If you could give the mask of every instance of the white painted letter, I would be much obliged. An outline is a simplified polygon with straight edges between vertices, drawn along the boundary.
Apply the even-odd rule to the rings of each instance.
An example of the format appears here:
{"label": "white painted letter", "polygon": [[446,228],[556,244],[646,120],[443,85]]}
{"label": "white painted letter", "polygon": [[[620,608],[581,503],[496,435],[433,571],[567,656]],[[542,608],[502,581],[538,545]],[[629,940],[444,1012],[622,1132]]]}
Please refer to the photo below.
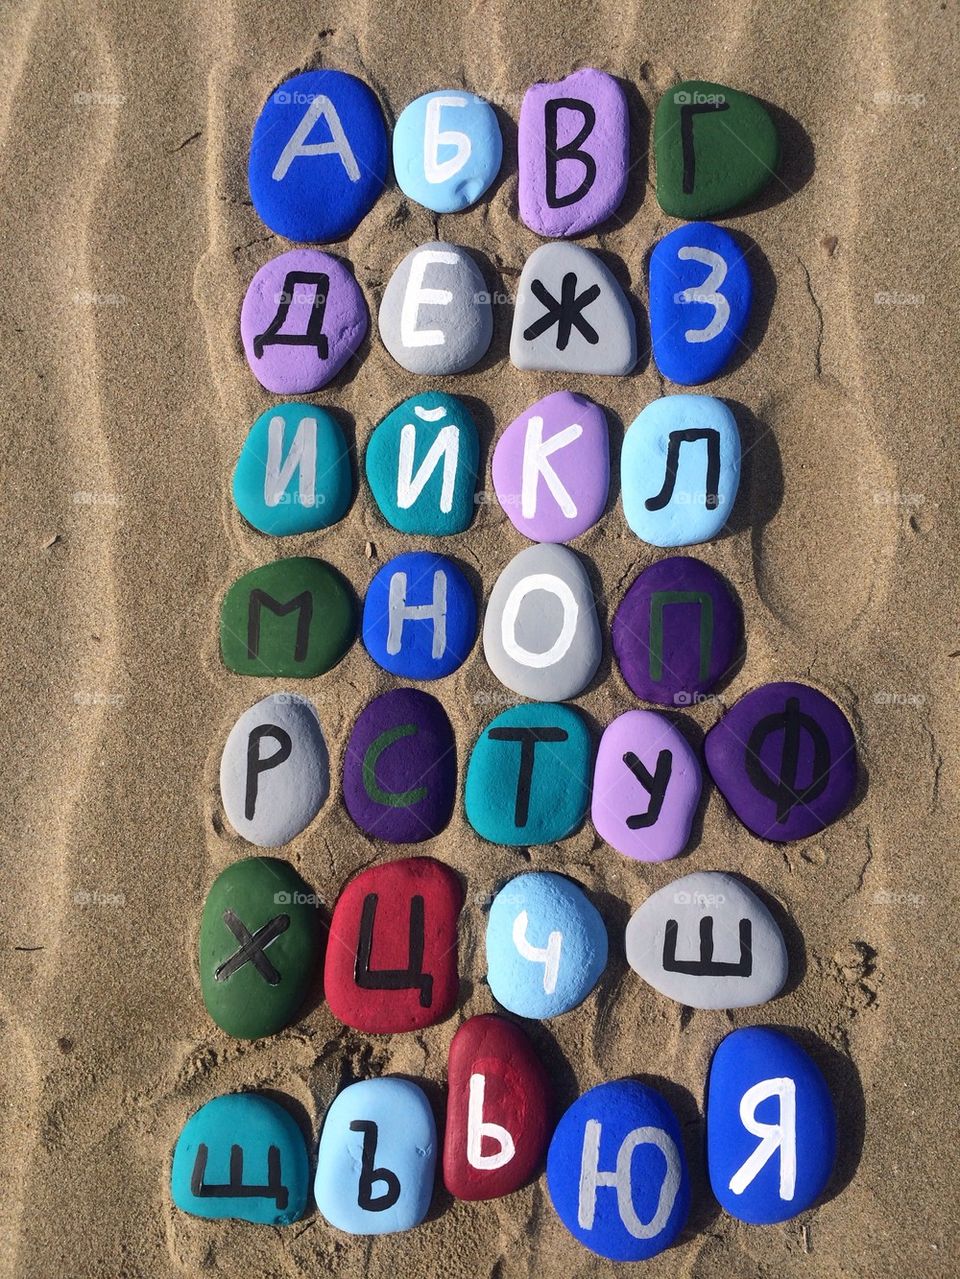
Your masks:
{"label": "white painted letter", "polygon": [[[468,99],[462,96],[444,95],[431,98],[427,105],[426,111],[424,141],[424,168],[426,180],[433,184],[440,183],[454,176],[466,163],[471,155],[472,145],[470,137],[463,132],[448,130],[440,131],[440,118],[443,107],[462,108],[469,105]],[[455,155],[441,163],[438,157],[439,147],[444,144],[456,147]]]}
{"label": "white painted letter", "polygon": [[553,453],[571,443],[582,435],[583,427],[579,424],[572,424],[543,441],[543,417],[534,414],[529,420],[525,436],[522,472],[522,513],[525,519],[532,519],[536,514],[538,485],[541,475],[565,517],[571,519],[577,516],[577,508],[571,497],[547,459]]}
{"label": "white painted letter", "polygon": [[398,506],[402,510],[408,509],[414,504],[442,458],[443,462],[443,474],[440,501],[440,511],[446,515],[452,508],[459,453],[460,431],[458,425],[452,424],[440,430],[426,455],[414,474],[414,467],[416,444],[416,426],[412,423],[407,423],[402,427],[400,441],[397,495]]}
{"label": "white painted letter", "polygon": [[401,310],[400,331],[401,342],[408,347],[445,345],[445,335],[442,329],[417,329],[417,322],[420,305],[449,305],[453,299],[453,293],[445,289],[424,288],[424,279],[427,269],[432,265],[456,266],[459,260],[455,254],[440,250],[422,250],[416,254],[412,263]]}
{"label": "white painted letter", "polygon": [[[310,104],[300,123],[287,143],[276,164],[272,174],[273,180],[279,181],[284,178],[293,160],[297,158],[328,154],[338,154],[351,183],[359,181],[360,171],[355,157],[344,132],[337,112],[331,100],[325,95],[317,95]],[[306,139],[321,116],[325,119],[331,135],[330,140],[321,143],[305,144]]]}
{"label": "white painted letter", "polygon": [[[797,1159],[796,1152],[796,1092],[794,1079],[788,1078],[773,1078],[756,1083],[742,1096],[739,1111],[741,1121],[748,1132],[761,1138],[761,1142],[730,1180],[729,1187],[735,1194],[742,1194],[776,1151],[780,1151],[779,1195],[782,1200],[792,1200],[795,1192]],[[763,1101],[774,1096],[779,1099],[779,1121],[774,1124],[761,1122],[756,1119],[756,1110]]]}
{"label": "white painted letter", "polygon": [[[467,1158],[470,1165],[479,1170],[495,1170],[507,1164],[515,1155],[515,1144],[511,1134],[505,1127],[483,1120],[483,1107],[485,1088],[485,1075],[477,1073],[470,1075],[469,1086],[467,1145]],[[483,1137],[496,1141],[500,1149],[494,1154],[485,1156],[480,1153]]]}
{"label": "white painted letter", "polygon": [[563,936],[560,931],[550,931],[546,947],[540,948],[532,945],[527,941],[528,914],[524,910],[515,918],[512,934],[514,944],[521,957],[535,963],[544,964],[543,986],[545,994],[552,995],[556,989],[561,955]]}
{"label": "white painted letter", "polygon": [[403,626],[407,619],[414,620],[431,619],[433,624],[432,656],[435,660],[442,657],[446,648],[447,577],[443,569],[437,569],[433,578],[433,598],[429,604],[410,606],[406,605],[407,576],[405,572],[395,572],[390,581],[388,600],[388,614],[389,620],[387,646],[387,651],[392,657],[401,651]]}
{"label": "white painted letter", "polygon": [[312,417],[305,417],[301,419],[285,460],[282,456],[285,426],[284,418],[278,414],[271,419],[268,430],[268,453],[264,481],[264,503],[271,508],[279,504],[295,473],[299,466],[299,500],[301,505],[310,506],[315,504],[316,490],[315,486],[317,457],[317,419]]}
{"label": "white painted letter", "polygon": [[712,305],[715,309],[714,315],[707,326],[701,329],[687,329],[684,335],[687,342],[698,343],[709,341],[721,333],[728,322],[730,310],[728,300],[717,291],[727,275],[727,265],[722,256],[710,250],[687,245],[678,250],[678,257],[682,260],[694,260],[710,268],[708,277],[699,288],[684,289],[676,296],[676,300],[682,302],[698,302]]}
{"label": "white painted letter", "polygon": [[[680,1185],[681,1174],[680,1155],[672,1138],[662,1128],[644,1127],[633,1130],[624,1139],[619,1149],[615,1171],[599,1172],[599,1157],[601,1126],[598,1120],[589,1120],[585,1127],[579,1188],[578,1221],[582,1229],[591,1230],[594,1223],[597,1190],[601,1187],[610,1187],[616,1190],[619,1214],[627,1231],[636,1239],[652,1239],[663,1230],[673,1208]],[[654,1214],[649,1222],[642,1222],[637,1215],[632,1198],[631,1161],[634,1149],[643,1144],[655,1145],[665,1157],[666,1169]]]}
{"label": "white painted letter", "polygon": [[[571,588],[564,580],[553,574],[533,574],[514,585],[505,604],[501,624],[501,638],[504,649],[509,656],[521,664],[534,669],[541,669],[551,666],[563,658],[572,644],[576,631],[579,609]],[[543,590],[552,593],[560,600],[563,610],[563,621],[560,633],[551,647],[541,653],[535,653],[521,646],[516,636],[516,628],[520,609],[528,594],[536,590]]]}

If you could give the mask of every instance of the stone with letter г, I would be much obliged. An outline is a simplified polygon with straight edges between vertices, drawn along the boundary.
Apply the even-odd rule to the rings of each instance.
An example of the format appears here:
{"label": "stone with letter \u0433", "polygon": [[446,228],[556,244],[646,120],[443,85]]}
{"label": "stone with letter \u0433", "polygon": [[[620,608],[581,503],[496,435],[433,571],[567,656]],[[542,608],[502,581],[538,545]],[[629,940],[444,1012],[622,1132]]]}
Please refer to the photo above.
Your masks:
{"label": "stone with letter \u0433", "polygon": [[607,933],[599,912],[576,882],[551,872],[530,872],[512,878],[496,895],[490,909],[486,931],[487,981],[496,1000],[509,1011],[528,1018],[544,1018],[562,1014],[582,1003],[592,991],[606,967],[608,951]]}
{"label": "stone with letter \u0433", "polygon": [[213,1098],[187,1119],[174,1149],[171,1176],[171,1193],[174,1204],[185,1213],[209,1219],[231,1218],[272,1226],[287,1225],[302,1218],[306,1206],[309,1182],[308,1154],[302,1133],[289,1113],[269,1098],[253,1093],[234,1093]]}
{"label": "stone with letter \u0433", "polygon": [[333,68],[309,70],[282,83],[267,99],[255,124],[249,156],[248,179],[252,202],[262,221],[273,231],[292,241],[315,243],[343,239],[353,231],[373,205],[384,187],[388,153],[387,133],[380,107],[372,91],[358,78]]}
{"label": "stone with letter \u0433", "polygon": [[740,439],[735,417],[724,401],[705,395],[672,395],[661,397],[645,407],[626,431],[621,456],[621,483],[624,514],[630,528],[641,539],[656,546],[671,547],[704,542],[718,535],[730,517],[739,486],[741,454]]}
{"label": "stone with letter \u0433", "polygon": [[254,276],[243,299],[240,321],[241,337],[250,369],[264,388],[279,395],[294,395],[316,391],[332,380],[357,350],[367,334],[369,320],[366,304],[355,278],[340,260],[318,250],[292,250],[268,261]]}
{"label": "stone with letter \u0433", "polygon": [[550,1142],[547,1163],[547,1184],[551,1200],[560,1219],[573,1236],[592,1251],[613,1261],[639,1261],[655,1256],[673,1243],[688,1217],[690,1186],[679,1123],[665,1099],[652,1089],[632,1078],[599,1084],[578,1098],[563,1115]]}
{"label": "stone with letter \u0433", "polygon": [[548,1140],[550,1086],[548,1076],[526,1035],[517,1025],[493,1014],[469,1017],[455,1033],[449,1049],[447,1086],[448,1090],[443,1157],[443,1179],[449,1192],[462,1200],[484,1200],[508,1195],[528,1183],[538,1173]]}
{"label": "stone with letter \u0433", "polygon": [[465,661],[476,639],[476,608],[472,590],[461,568],[451,559],[426,550],[402,553],[382,566],[369,584],[363,607],[362,636],[367,653],[380,667],[401,678],[413,680],[435,680],[451,674]]}
{"label": "stone with letter \u0433", "polygon": [[234,470],[232,492],[239,513],[258,531],[274,536],[288,536],[326,528],[338,522],[346,512],[353,492],[349,455],[342,431],[331,414],[307,403],[283,403],[263,412],[250,428]]}
{"label": "stone with letter \u0433", "polygon": [[248,1040],[276,1033],[295,1018],[314,976],[319,946],[319,922],[315,896],[289,863],[279,858],[248,858],[225,867],[208,892],[201,920],[199,947],[200,982],[205,1005],[213,1020],[229,1035]]}
{"label": "stone with letter \u0433", "polygon": [[457,781],[454,733],[442,705],[430,695],[417,689],[392,689],[369,702],[358,717],[347,742],[343,767],[343,793],[346,809],[358,827],[370,836],[392,843],[421,842],[434,836],[446,827],[452,813]]}
{"label": "stone with letter \u0433", "polygon": [[626,957],[631,968],[660,993],[690,1008],[723,1009],[758,1005],[773,999],[783,987],[788,974],[788,956],[782,934],[769,910],[747,886],[730,875],[717,872],[696,872],[668,884],[650,896],[632,915],[625,933]]}
{"label": "stone with letter \u0433", "polygon": [[457,876],[446,865],[429,858],[412,858],[370,866],[351,880],[343,890],[333,912],[326,952],[324,988],[328,1005],[335,1016],[345,1024],[367,1033],[384,1034],[421,1029],[445,1019],[455,1006],[459,986],[457,966],[457,922],[463,896]]}
{"label": "stone with letter \u0433", "polygon": [[836,1144],[836,1120],[832,1100],[822,1073],[804,1049],[784,1032],[772,1027],[747,1027],[728,1034],[713,1055],[707,1086],[706,1117],[707,1162],[711,1187],[722,1207],[734,1217],[754,1225],[784,1222],[808,1209],[822,1195],[832,1173]]}
{"label": "stone with letter \u0433", "polygon": [[718,788],[745,827],[761,837],[782,843],[815,834],[839,817],[854,798],[857,776],[856,742],[850,725],[839,706],[818,690],[806,684],[780,682],[763,685],[744,695],[705,736],[704,749],[708,769]]}
{"label": "stone with letter \u0433", "polygon": [[219,770],[220,795],[228,822],[241,837],[260,847],[275,848],[287,843],[307,827],[319,811],[329,794],[329,760],[322,729],[314,706],[300,694],[276,692],[256,703],[238,718],[225,743]]}
{"label": "stone with letter \u0433", "polygon": [[350,1234],[377,1235],[409,1230],[418,1225],[428,1213],[433,1191],[437,1154],[437,1136],[433,1114],[424,1092],[410,1080],[392,1077],[381,1077],[350,1084],[336,1096],[325,1117],[319,1143],[314,1191],[318,1210],[331,1225]]}
{"label": "stone with letter \u0433", "polygon": [[435,213],[450,213],[466,209],[480,198],[498,175],[502,157],[502,138],[495,111],[485,99],[461,89],[444,89],[423,94],[405,107],[397,120],[393,135],[393,161],[397,182],[404,194]]}

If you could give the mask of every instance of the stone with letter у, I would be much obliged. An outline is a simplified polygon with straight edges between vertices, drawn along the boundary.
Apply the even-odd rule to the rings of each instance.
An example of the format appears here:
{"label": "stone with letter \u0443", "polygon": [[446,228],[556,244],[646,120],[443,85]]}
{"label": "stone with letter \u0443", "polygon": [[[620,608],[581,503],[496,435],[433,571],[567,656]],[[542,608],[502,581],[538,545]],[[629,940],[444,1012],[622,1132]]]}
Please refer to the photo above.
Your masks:
{"label": "stone with letter \u0443", "polygon": [[171,1194],[174,1204],[185,1213],[209,1219],[231,1218],[272,1226],[288,1225],[304,1216],[310,1179],[306,1145],[298,1125],[287,1111],[270,1099],[253,1092],[227,1094],[213,1098],[191,1115],[183,1127],[174,1149],[171,1174]]}
{"label": "stone with letter \u0443", "polygon": [[553,1135],[547,1158],[547,1186],[555,1211],[573,1236],[598,1255],[616,1261],[641,1261],[661,1253],[673,1243],[686,1221],[690,1203],[690,1186],[679,1123],[666,1100],[657,1092],[634,1079],[621,1079],[597,1085],[578,1098],[563,1115]]}
{"label": "stone with letter \u0443", "polygon": [[476,638],[476,608],[471,588],[459,566],[449,558],[426,551],[410,551],[385,563],[370,582],[363,605],[362,638],[368,653],[379,666],[397,676],[413,680],[433,680],[451,674],[465,661]]}
{"label": "stone with letter \u0443", "polygon": [[406,106],[397,120],[393,135],[393,162],[397,182],[404,194],[426,208],[438,213],[451,213],[465,209],[479,200],[497,176],[502,158],[502,138],[495,110],[483,99],[460,88],[427,92]]}
{"label": "stone with letter \u0443", "polygon": [[628,171],[629,125],[626,98],[616,79],[594,68],[584,68],[555,83],[536,83],[527,90],[522,103],[518,129],[519,186],[518,199],[521,219],[532,230],[545,237],[577,236],[602,222],[614,212],[625,194]]}
{"label": "stone with letter \u0443", "polygon": [[373,205],[383,189],[387,169],[388,145],[386,128],[377,99],[367,85],[355,77],[333,68],[309,70],[282,83],[265,102],[254,128],[248,166],[248,181],[253,204],[262,221],[273,231],[293,241],[313,243],[343,239],[352,232]]}

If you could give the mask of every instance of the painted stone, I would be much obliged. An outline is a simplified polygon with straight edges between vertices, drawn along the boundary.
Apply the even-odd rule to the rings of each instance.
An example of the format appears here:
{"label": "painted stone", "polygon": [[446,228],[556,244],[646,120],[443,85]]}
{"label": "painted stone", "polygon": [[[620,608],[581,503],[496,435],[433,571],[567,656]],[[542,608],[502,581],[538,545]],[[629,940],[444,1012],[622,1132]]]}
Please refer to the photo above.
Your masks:
{"label": "painted stone", "polygon": [[350,817],[367,835],[391,843],[422,842],[444,830],[452,813],[456,788],[456,755],[453,731],[442,705],[430,695],[417,689],[393,689],[373,699],[357,718],[346,747],[343,769],[343,799]]}
{"label": "painted stone", "polygon": [[625,433],[621,457],[621,483],[624,512],[628,525],[641,539],[656,546],[671,547],[705,542],[719,534],[730,516],[739,486],[741,453],[739,432],[733,413],[722,400],[700,395],[669,395],[656,400],[644,408]]}
{"label": "painted stone", "polygon": [[594,252],[572,243],[557,242],[539,246],[526,261],[519,280],[510,344],[510,359],[517,368],[525,370],[622,375],[630,372],[637,361],[636,323],[629,302],[608,267]]}
{"label": "painted stone", "polygon": [[326,952],[324,988],[330,1010],[340,1021],[366,1033],[387,1034],[420,1029],[446,1019],[456,1003],[459,986],[457,966],[457,918],[462,905],[462,893],[457,875],[446,866],[430,858],[412,858],[371,866],[354,877],[344,888],[333,912]]}
{"label": "painted stone", "polygon": [[768,909],[752,891],[732,876],[716,872],[697,872],[672,882],[650,896],[631,917],[626,930],[626,957],[631,968],[660,993],[691,1008],[727,1009],[760,1005],[774,998],[782,988],[788,976],[788,957],[782,934]]}
{"label": "painted stone", "polygon": [[522,696],[541,701],[560,701],[577,696],[594,676],[600,661],[602,645],[593,592],[587,575],[575,553],[562,546],[543,544],[526,548],[513,558],[499,575],[488,602],[483,629],[483,653],[494,675],[508,688]]}
{"label": "painted stone", "polygon": [[461,89],[448,89],[425,93],[406,106],[397,120],[393,135],[393,164],[398,185],[409,198],[437,213],[458,212],[476,203],[496,178],[502,161],[502,137],[495,111],[485,99]]}
{"label": "painted stone", "polygon": [[232,492],[239,513],[258,531],[274,536],[288,536],[327,528],[344,517],[352,496],[352,480],[349,453],[342,431],[331,413],[306,403],[283,403],[265,411],[253,422],[234,469]]}
{"label": "painted stone", "polygon": [[490,345],[493,329],[491,297],[477,263],[466,249],[450,243],[430,242],[413,249],[396,268],[385,289],[379,311],[379,330],[384,346],[397,363],[412,373],[424,375],[443,375],[464,372],[480,361]]}
{"label": "painted stone", "polygon": [[830,1093],[822,1073],[802,1047],[782,1031],[772,1027],[748,1027],[728,1033],[715,1052],[708,1077],[706,1115],[707,1161],[711,1187],[722,1207],[733,1216],[751,1224],[772,1224],[789,1220],[811,1207],[824,1191],[832,1173],[836,1146],[836,1119]]}
{"label": "painted stone", "polygon": [[525,846],[550,843],[567,837],[582,824],[589,801],[591,738],[584,718],[574,709],[562,704],[540,703],[511,707],[499,714],[482,731],[472,751],[465,781],[465,815],[476,833],[492,843],[511,846]]}
{"label": "painted stone", "polygon": [[707,734],[703,746],[711,777],[741,822],[753,833],[775,842],[787,842],[817,833],[838,818],[853,800],[857,778],[856,744],[852,728],[838,705],[815,688],[800,683],[780,682],[763,685],[742,697]]}
{"label": "painted stone", "polygon": [[231,585],[222,602],[220,618],[220,642],[223,664],[238,674],[261,677],[306,678],[324,674],[340,661],[355,637],[354,604],[342,579],[333,568],[321,560],[309,557],[288,557],[257,568],[241,576]]}
{"label": "painted stone", "polygon": [[332,380],[359,348],[368,331],[368,312],[361,290],[347,267],[335,257],[315,250],[299,249],[279,255],[260,268],[249,285],[241,309],[241,336],[248,364],[262,387],[279,395],[296,395],[318,390]]}
{"label": "painted stone", "polygon": [[379,1235],[410,1230],[423,1220],[429,1209],[433,1191],[437,1154],[437,1135],[432,1111],[424,1092],[410,1080],[394,1077],[381,1077],[352,1083],[336,1096],[325,1118],[319,1142],[314,1190],[317,1207],[324,1218],[336,1228],[352,1234]]}
{"label": "painted stone", "polygon": [[297,693],[274,693],[251,706],[239,717],[228,735],[221,758],[219,777],[221,798],[227,820],[238,835],[259,847],[274,848],[290,842],[310,824],[328,797],[330,781],[328,753],[317,711],[309,701]]}
{"label": "painted stone", "polygon": [[452,673],[466,660],[477,636],[476,608],[472,590],[461,569],[451,559],[428,551],[406,552],[385,563],[373,578],[365,596],[362,625],[363,643],[373,661],[394,675],[410,680],[435,680]]}
{"label": "painted stone", "polygon": [[667,379],[682,385],[698,385],[719,376],[742,347],[751,312],[752,282],[746,255],[737,242],[726,230],[707,222],[697,222],[676,228],[655,245],[649,261],[649,311],[653,356],[658,369]]}
{"label": "painted stone", "polygon": [[272,1099],[251,1092],[228,1094],[213,1098],[188,1118],[174,1148],[171,1176],[171,1196],[177,1208],[194,1216],[210,1219],[232,1218],[275,1227],[299,1221],[305,1212],[309,1185],[309,1170],[306,1143],[293,1117]]}
{"label": "painted stone", "polygon": [[518,127],[519,209],[521,220],[532,230],[545,237],[576,236],[600,224],[617,209],[625,193],[629,168],[629,120],[625,93],[614,78],[594,68],[584,68],[555,83],[536,83],[527,90],[521,108]]}
{"label": "painted stone", "polygon": [[701,791],[701,771],[698,759],[682,734],[662,715],[654,711],[634,710],[621,715],[606,727],[601,739],[594,772],[591,817],[599,837],[623,854],[642,861],[660,861],[677,856],[686,847]]}
{"label": "painted stone", "polygon": [[280,859],[253,857],[231,864],[218,876],[209,890],[202,914],[199,944],[200,983],[206,1009],[217,1025],[227,1033],[240,1039],[254,1039],[276,1033],[294,1020],[313,979],[318,955],[319,923],[315,896],[289,863]]}
{"label": "painted stone", "polygon": [[658,1092],[633,1079],[622,1079],[597,1085],[578,1098],[563,1115],[551,1139],[547,1161],[547,1186],[555,1211],[571,1234],[594,1253],[615,1261],[641,1261],[661,1253],[673,1243],[686,1221],[690,1203],[690,1184],[679,1123],[668,1103]]}
{"label": "painted stone", "polygon": [[662,210],[672,216],[689,220],[721,216],[755,198],[777,173],[780,149],[776,128],[766,108],[754,97],[719,84],[701,81],[684,81],[664,94],[655,111],[654,128],[657,198]]}
{"label": "painted stone", "polygon": [[465,403],[457,397],[430,390],[407,399],[391,411],[373,431],[365,453],[366,475],[375,501],[383,517],[393,528],[408,534],[434,537],[464,532],[473,520],[479,461],[479,439],[477,427]]}
{"label": "painted stone", "polygon": [[443,1177],[447,1190],[457,1198],[470,1201],[500,1198],[522,1187],[537,1175],[547,1148],[551,1088],[548,1076],[527,1037],[517,1025],[493,1014],[467,1018],[453,1037],[448,1056],[447,1105],[443,1153]]}
{"label": "painted stone", "polygon": [[696,703],[732,672],[743,645],[743,622],[740,607],[725,579],[707,564],[690,556],[674,556],[656,561],[641,572],[629,588],[615,613],[611,630],[613,651],[626,683],[639,699],[678,708]]}
{"label": "painted stone", "polygon": [[343,239],[351,233],[376,202],[385,183],[388,153],[387,131],[377,99],[365,83],[345,72],[327,68],[307,71],[282,83],[267,99],[254,126],[249,159],[248,180],[253,205],[262,221],[273,231],[292,241],[315,243]]}
{"label": "painted stone", "polygon": [[498,501],[517,530],[535,542],[568,542],[593,526],[603,514],[609,489],[609,456],[608,425],[603,409],[585,397],[564,391],[551,394],[530,407],[504,430],[497,443],[492,460],[492,477]]}
{"label": "painted stone", "polygon": [[524,1017],[541,1019],[565,1013],[584,1001],[596,985],[606,966],[608,950],[607,932],[600,914],[578,885],[563,876],[550,872],[531,872],[514,877],[496,895],[490,909],[486,933],[487,980],[494,997],[507,1010]]}

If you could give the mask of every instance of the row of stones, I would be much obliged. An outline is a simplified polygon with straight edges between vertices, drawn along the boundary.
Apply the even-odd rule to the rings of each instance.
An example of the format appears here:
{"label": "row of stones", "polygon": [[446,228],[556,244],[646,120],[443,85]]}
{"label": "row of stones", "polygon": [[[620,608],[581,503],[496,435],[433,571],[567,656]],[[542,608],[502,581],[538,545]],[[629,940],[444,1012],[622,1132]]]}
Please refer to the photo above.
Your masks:
{"label": "row of stones", "polygon": [[[735,415],[723,401],[706,395],[666,395],[645,406],[626,431],[620,458],[621,497],[627,525],[642,540],[662,548],[692,545],[716,537],[730,517],[740,488],[741,442]],[[584,395],[559,390],[535,402],[500,433],[491,460],[492,485],[498,502],[518,532],[537,542],[569,542],[594,527],[607,509],[611,471],[608,420],[602,408]],[[411,535],[448,536],[468,529],[478,502],[480,436],[467,404],[454,395],[428,390],[398,404],[372,430],[364,452],[364,470],[377,509],[391,527]],[[353,497],[350,454],[338,423],[328,411],[305,403],[287,401],[264,411],[251,426],[235,467],[232,489],[237,509],[254,528],[272,536],[287,536],[331,527],[344,517]]]}
{"label": "row of stones", "polygon": [[[240,317],[241,338],[249,366],[264,388],[281,395],[313,392],[328,384],[355,354],[368,334],[367,302],[347,263],[316,249],[294,249],[272,258],[255,274],[246,291]],[[654,245],[649,264],[649,309],[653,359],[662,374],[680,385],[696,385],[720,376],[740,350],[750,320],[752,281],[745,250],[727,231],[706,221],[677,228]],[[510,359],[518,369],[624,376],[635,367],[639,353],[634,309],[611,270],[595,252],[576,244],[558,242],[539,246],[526,261],[517,286],[510,341]],[[421,245],[406,254],[389,279],[379,306],[378,323],[382,344],[401,367],[418,375],[449,375],[468,371],[485,357],[493,337],[493,301],[502,295],[491,292],[472,252],[456,244],[436,241]]]}
{"label": "row of stones", "polygon": [[[638,1261],[657,1255],[672,1244],[686,1223],[693,1195],[680,1123],[662,1094],[633,1078],[607,1082],[587,1090],[553,1123],[555,1100],[550,1078],[521,1028],[494,1015],[468,1018],[454,1035],[449,1049],[442,1154],[442,1182],[450,1194],[467,1201],[495,1199],[519,1189],[538,1174],[546,1154],[546,1180],[552,1206],[571,1233],[595,1253],[617,1261]],[[835,1120],[828,1088],[815,1062],[794,1039],[778,1029],[752,1027],[728,1033],[712,1056],[706,1088],[705,1123],[706,1166],[711,1189],[724,1209],[742,1221],[763,1225],[786,1220],[809,1207],[824,1190],[832,1169],[836,1141]],[[426,1218],[433,1196],[439,1143],[436,1118],[423,1088],[404,1077],[381,1077],[350,1084],[338,1093],[324,1115],[317,1150],[313,1194],[318,1210],[331,1225],[351,1234],[378,1235],[410,1230]],[[308,1206],[311,1165],[303,1133],[285,1108],[259,1093],[216,1096],[188,1119],[175,1146],[171,1178],[173,1201],[186,1212],[209,1218],[233,1217],[279,1227],[301,1219]],[[769,1122],[770,1102],[795,1117],[790,1125]]]}
{"label": "row of stones", "polygon": [[[247,171],[252,202],[263,222],[276,233],[297,242],[331,242],[349,235],[374,205],[387,179],[388,135],[380,105],[367,84],[335,68],[307,71],[282,83],[266,100],[254,128]],[[592,229],[614,214],[626,194],[631,166],[629,113],[624,89],[611,75],[586,67],[555,83],[536,83],[527,90],[519,115],[519,214],[528,227],[546,237],[576,236]],[[673,87],[658,102],[654,122],[657,199],[665,213],[686,219],[723,215],[756,197],[777,172],[780,140],[768,110],[754,97],[715,83],[688,80]],[[453,213],[471,206],[488,190],[500,171],[503,149],[497,114],[485,99],[461,89],[441,89],[423,95],[403,109],[393,133],[393,160],[397,183],[406,196],[437,213]]]}

